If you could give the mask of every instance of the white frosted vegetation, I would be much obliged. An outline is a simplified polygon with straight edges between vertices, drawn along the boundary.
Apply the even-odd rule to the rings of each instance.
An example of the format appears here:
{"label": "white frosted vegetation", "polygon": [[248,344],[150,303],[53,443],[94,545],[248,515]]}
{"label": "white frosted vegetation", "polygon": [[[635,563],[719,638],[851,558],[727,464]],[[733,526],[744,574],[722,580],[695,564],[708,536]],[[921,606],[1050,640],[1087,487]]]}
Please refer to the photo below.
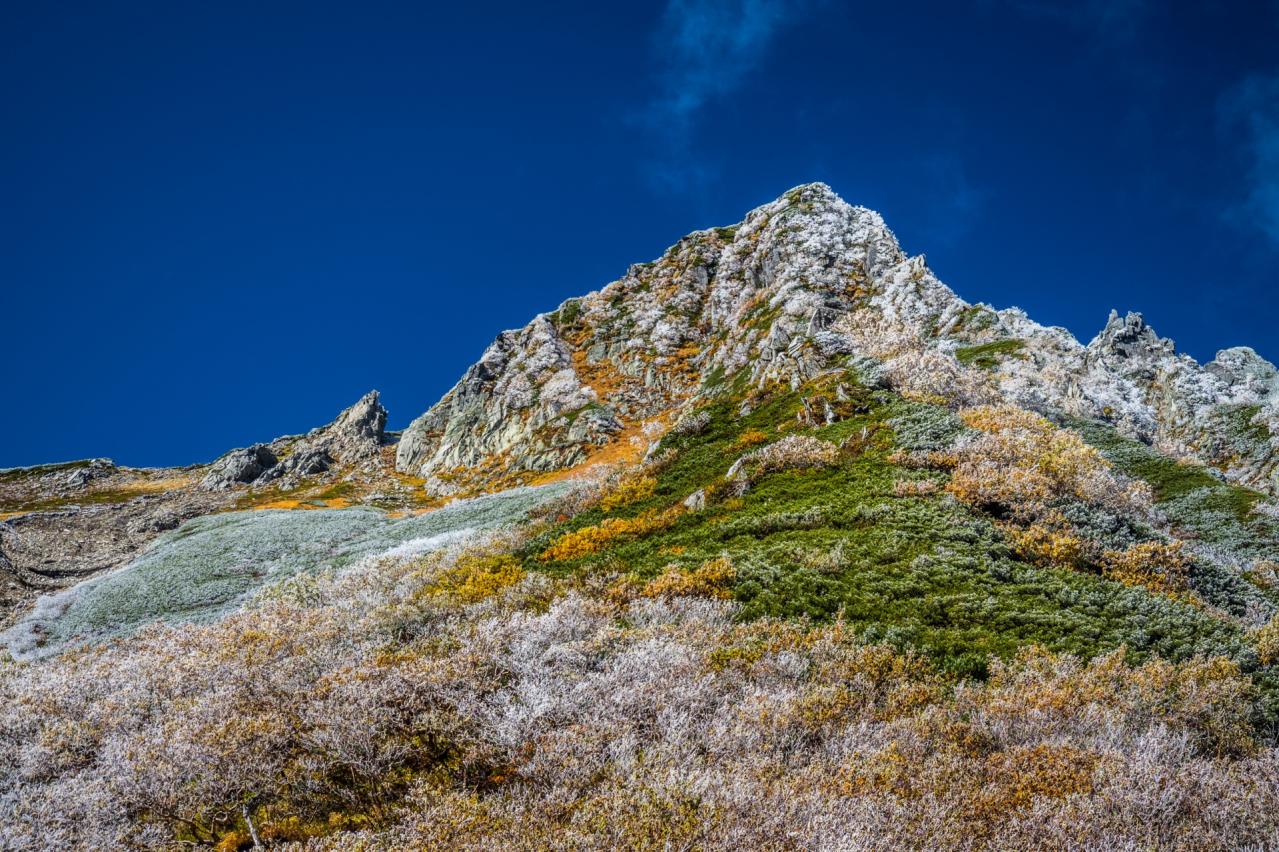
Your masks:
{"label": "white frosted vegetation", "polygon": [[40,849],[175,848],[175,841],[215,842],[247,813],[264,829],[298,815],[337,828],[330,815],[380,813],[380,826],[299,842],[293,849],[587,849],[606,848],[805,849],[1260,848],[1276,835],[1276,751],[1256,748],[1247,731],[1247,682],[1225,661],[1128,668],[1117,653],[1089,664],[1036,651],[993,669],[989,684],[956,686],[936,677],[916,658],[857,643],[843,628],[736,622],[734,604],[695,597],[612,601],[529,575],[480,602],[458,604],[446,579],[462,560],[453,548],[412,563],[377,562],[365,573],[297,579],[305,593],[282,593],[213,625],[153,626],[124,641],[32,664],[0,667],[0,847]]}
{"label": "white frosted vegetation", "polygon": [[5,636],[11,652],[18,658],[54,653],[71,643],[124,635],[151,621],[208,622],[236,608],[261,587],[299,573],[344,569],[367,557],[409,558],[455,542],[478,530],[490,529],[521,521],[530,509],[565,492],[565,485],[523,488],[455,503],[427,514],[396,519],[379,510],[368,508],[303,511],[273,510],[238,512],[200,517],[157,540],[144,554],[123,568],[39,600],[31,614]]}

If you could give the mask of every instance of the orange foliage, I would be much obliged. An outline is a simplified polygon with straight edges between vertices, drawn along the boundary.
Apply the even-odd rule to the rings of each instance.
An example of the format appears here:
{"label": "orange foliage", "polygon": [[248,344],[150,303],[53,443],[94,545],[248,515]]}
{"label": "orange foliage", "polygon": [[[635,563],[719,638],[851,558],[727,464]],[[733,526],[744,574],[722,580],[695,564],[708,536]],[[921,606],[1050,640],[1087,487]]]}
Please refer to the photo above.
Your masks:
{"label": "orange foliage", "polygon": [[608,518],[597,525],[585,527],[565,534],[558,539],[539,556],[540,561],[563,561],[576,559],[596,553],[612,542],[639,537],[670,526],[684,513],[684,507],[676,506],[661,512],[650,511],[633,518]]}
{"label": "orange foliage", "polygon": [[1188,584],[1190,561],[1183,551],[1183,543],[1179,541],[1170,543],[1148,542],[1135,545],[1123,551],[1107,551],[1103,557],[1103,573],[1110,578],[1131,586],[1140,586],[1162,594],[1185,599],[1194,599]]}
{"label": "orange foliage", "polygon": [[750,429],[739,435],[734,444],[734,449],[742,449],[759,445],[768,441],[768,436],[765,432],[755,429]]}
{"label": "orange foliage", "polygon": [[691,596],[732,598],[732,590],[728,587],[736,575],[735,569],[731,561],[726,557],[709,560],[690,572],[682,572],[675,566],[671,566],[662,574],[648,582],[640,592],[643,597],[676,597]]}

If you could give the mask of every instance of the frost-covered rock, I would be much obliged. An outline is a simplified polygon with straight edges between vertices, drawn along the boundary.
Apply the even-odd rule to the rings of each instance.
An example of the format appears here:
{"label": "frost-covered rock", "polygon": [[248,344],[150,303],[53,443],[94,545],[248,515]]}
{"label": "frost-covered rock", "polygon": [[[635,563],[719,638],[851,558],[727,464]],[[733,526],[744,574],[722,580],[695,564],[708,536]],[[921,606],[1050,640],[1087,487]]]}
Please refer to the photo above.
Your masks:
{"label": "frost-covered rock", "polygon": [[1279,487],[1279,372],[1249,348],[1228,349],[1201,366],[1148,326],[1140,314],[1113,314],[1097,338],[1085,346],[1066,329],[1041,326],[1021,311],[968,303],[933,275],[923,256],[906,256],[877,212],[849,205],[823,184],[808,184],[750,212],[737,226],[694,232],[652,263],[634,265],[617,281],[539,317],[523,329],[503,333],[447,395],[406,430],[395,460],[399,470],[427,477],[468,467],[488,471],[549,470],[574,465],[625,430],[671,412],[723,378],[744,369],[751,382],[799,384],[832,366],[852,366],[878,383],[932,375],[918,389],[930,394],[942,389],[966,405],[1002,399],[1049,413],[1103,419],[1164,451],[1201,459],[1234,481],[1276,494]]}
{"label": "frost-covered rock", "polygon": [[397,468],[425,476],[454,468],[477,466],[492,458],[501,457],[514,469],[547,470],[569,466],[584,457],[584,446],[606,444],[621,428],[611,409],[601,403],[598,393],[583,381],[573,364],[573,352],[549,317],[541,315],[523,330],[503,332],[488,348],[481,358],[437,405],[416,420],[404,431],[397,449]]}

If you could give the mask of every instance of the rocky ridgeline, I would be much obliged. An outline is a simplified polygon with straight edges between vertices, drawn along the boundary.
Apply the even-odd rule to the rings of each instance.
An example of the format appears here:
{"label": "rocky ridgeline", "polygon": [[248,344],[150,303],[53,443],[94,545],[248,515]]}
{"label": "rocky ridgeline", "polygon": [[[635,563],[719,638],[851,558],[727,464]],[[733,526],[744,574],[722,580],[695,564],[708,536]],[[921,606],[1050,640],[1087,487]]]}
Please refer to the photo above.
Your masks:
{"label": "rocky ridgeline", "polygon": [[1249,348],[1231,348],[1201,366],[1148,327],[1139,314],[1113,315],[1101,333],[1085,346],[1064,329],[1040,326],[1015,307],[1000,311],[961,299],[933,275],[922,256],[907,257],[878,213],[843,202],[824,184],[808,184],[754,210],[737,226],[695,232],[676,243],[657,262],[635,265],[618,281],[539,316],[523,329],[502,333],[455,387],[405,431],[397,451],[396,466],[442,490],[471,471],[481,478],[497,472],[557,470],[574,465],[630,428],[671,412],[709,386],[745,368],[752,382],[780,381],[795,385],[852,357],[891,360],[904,349],[914,353],[916,369],[959,372],[1004,399],[1047,413],[1102,419],[1169,454],[1198,459],[1233,481],[1276,494],[1279,487],[1279,372]]}

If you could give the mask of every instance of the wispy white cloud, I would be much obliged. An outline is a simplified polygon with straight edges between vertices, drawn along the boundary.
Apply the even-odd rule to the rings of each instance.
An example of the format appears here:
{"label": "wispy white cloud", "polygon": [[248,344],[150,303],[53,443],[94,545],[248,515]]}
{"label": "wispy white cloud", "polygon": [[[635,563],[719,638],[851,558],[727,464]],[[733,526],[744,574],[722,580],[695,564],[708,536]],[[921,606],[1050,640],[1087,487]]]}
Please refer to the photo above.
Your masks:
{"label": "wispy white cloud", "polygon": [[1244,198],[1225,212],[1234,224],[1261,231],[1271,242],[1275,248],[1279,248],[1279,72],[1269,75],[1251,75],[1222,95],[1220,102],[1222,129],[1228,139],[1237,145],[1246,166]]}
{"label": "wispy white cloud", "polygon": [[709,102],[735,92],[764,60],[773,41],[781,31],[799,19],[815,4],[809,0],[669,0],[653,39],[658,92],[638,119],[658,140],[663,153],[651,166],[652,176],[663,184],[702,183],[715,172],[712,165],[698,162],[692,151],[692,136],[700,113]]}
{"label": "wispy white cloud", "polygon": [[783,0],[670,0],[662,18],[656,38],[656,51],[661,64],[662,92],[652,107],[652,119],[690,122],[709,99],[732,92],[762,60],[767,48],[779,30],[803,13],[808,4]]}

